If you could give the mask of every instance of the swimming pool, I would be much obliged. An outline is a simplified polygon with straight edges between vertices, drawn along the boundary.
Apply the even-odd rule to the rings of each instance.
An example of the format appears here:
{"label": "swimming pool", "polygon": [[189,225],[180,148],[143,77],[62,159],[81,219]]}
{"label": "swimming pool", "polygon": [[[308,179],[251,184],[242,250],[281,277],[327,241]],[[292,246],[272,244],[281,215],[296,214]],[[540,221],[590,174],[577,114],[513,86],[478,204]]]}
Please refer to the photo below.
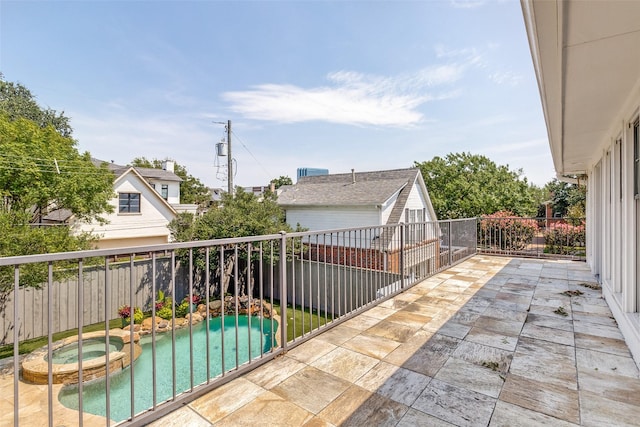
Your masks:
{"label": "swimming pool", "polygon": [[[236,346],[236,316],[224,316],[224,370],[228,371],[236,368],[236,347],[238,351],[238,365],[249,361],[249,341],[251,349],[251,359],[260,356],[261,352],[268,352],[275,344],[276,322],[272,332],[270,319],[265,319],[261,331],[259,318],[252,317],[249,329],[249,316],[238,316],[238,342]],[[152,350],[151,335],[141,338],[142,353],[134,364],[134,412],[138,413],[153,407],[153,381]],[[156,334],[156,376],[157,404],[172,397],[173,391],[173,379],[172,366],[173,358],[171,333]],[[110,375],[110,418],[115,421],[123,421],[131,416],[131,374],[130,367]],[[191,385],[190,341],[188,328],[176,330],[176,394],[189,390]],[[193,326],[193,382],[194,386],[207,381],[206,344],[206,321]],[[85,383],[83,389],[83,412],[106,416],[105,378],[89,383]],[[210,377],[216,377],[222,373],[222,348],[221,317],[209,319]],[[78,385],[63,387],[58,397],[63,406],[78,410]]]}

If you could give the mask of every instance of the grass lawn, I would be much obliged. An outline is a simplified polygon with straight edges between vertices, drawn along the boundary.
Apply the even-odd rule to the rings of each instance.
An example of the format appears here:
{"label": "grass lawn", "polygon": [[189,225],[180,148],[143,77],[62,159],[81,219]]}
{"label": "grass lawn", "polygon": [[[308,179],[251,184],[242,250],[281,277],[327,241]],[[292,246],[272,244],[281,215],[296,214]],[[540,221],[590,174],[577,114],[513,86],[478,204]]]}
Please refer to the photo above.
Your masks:
{"label": "grass lawn", "polygon": [[[287,305],[287,340],[290,341],[297,337],[301,337],[304,331],[305,334],[325,324],[325,313],[316,311],[310,314],[309,310],[302,310],[298,307],[294,310],[291,305]],[[279,304],[274,302],[273,307],[280,316],[281,313],[281,307]],[[331,321],[331,314],[327,314],[327,318]]]}

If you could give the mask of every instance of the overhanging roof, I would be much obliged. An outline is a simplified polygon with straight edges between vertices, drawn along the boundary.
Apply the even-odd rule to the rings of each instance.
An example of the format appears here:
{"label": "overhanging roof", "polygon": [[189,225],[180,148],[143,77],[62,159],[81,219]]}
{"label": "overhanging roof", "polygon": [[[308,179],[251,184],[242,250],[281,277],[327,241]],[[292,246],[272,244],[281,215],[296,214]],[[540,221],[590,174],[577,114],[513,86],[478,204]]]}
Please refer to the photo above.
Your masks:
{"label": "overhanging roof", "polygon": [[638,85],[640,74],[640,1],[521,0],[524,19],[541,97],[555,169],[559,175],[578,174],[586,172],[600,156],[599,149],[611,136],[610,131],[623,120],[622,113],[633,89]]}
{"label": "overhanging roof", "polygon": [[355,183],[352,173],[301,177],[296,185],[281,187],[282,191],[278,197],[278,203],[282,206],[290,207],[313,206],[380,206],[409,184],[413,184],[420,172],[417,168],[393,170],[355,173]]}

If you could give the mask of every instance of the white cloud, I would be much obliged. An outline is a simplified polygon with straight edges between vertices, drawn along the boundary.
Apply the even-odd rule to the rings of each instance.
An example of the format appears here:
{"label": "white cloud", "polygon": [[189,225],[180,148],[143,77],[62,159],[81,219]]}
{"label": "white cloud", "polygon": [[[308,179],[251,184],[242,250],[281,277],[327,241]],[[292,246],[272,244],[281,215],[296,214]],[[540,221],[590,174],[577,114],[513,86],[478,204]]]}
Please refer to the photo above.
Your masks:
{"label": "white cloud", "polygon": [[523,80],[523,76],[510,71],[505,72],[496,72],[489,75],[490,80],[491,80],[495,83],[500,85],[505,84],[511,86],[516,86]]}
{"label": "white cloud", "polygon": [[484,0],[450,0],[450,4],[455,8],[467,9],[476,8],[484,5],[487,2]]}
{"label": "white cloud", "polygon": [[226,92],[222,96],[224,100],[231,103],[230,109],[251,119],[290,123],[310,121],[322,121],[341,124],[410,127],[425,121],[425,117],[418,110],[419,106],[428,102],[451,98],[458,95],[457,90],[437,91],[438,86],[453,84],[462,78],[467,67],[474,64],[470,61],[432,66],[414,72],[391,77],[369,75],[352,71],[340,71],[327,74],[328,85],[310,88],[284,84],[262,84],[245,91]]}

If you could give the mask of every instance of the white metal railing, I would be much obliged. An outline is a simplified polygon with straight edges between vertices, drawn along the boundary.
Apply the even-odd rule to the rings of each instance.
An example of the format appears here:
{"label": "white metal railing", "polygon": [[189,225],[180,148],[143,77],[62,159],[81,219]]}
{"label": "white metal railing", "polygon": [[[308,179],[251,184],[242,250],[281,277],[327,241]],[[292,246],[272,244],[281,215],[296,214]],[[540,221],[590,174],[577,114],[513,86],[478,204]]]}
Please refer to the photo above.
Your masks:
{"label": "white metal railing", "polygon": [[[18,426],[28,382],[47,384],[46,419],[29,421],[54,424],[59,404],[78,410],[77,425],[83,425],[89,412],[104,417],[104,424],[143,425],[236,377],[424,279],[476,253],[477,219],[471,219],[257,236],[118,249],[0,258],[1,343],[12,348],[13,377],[14,426]],[[21,343],[44,335],[43,348],[21,357]],[[99,339],[103,353],[95,356],[96,345],[87,339]],[[53,388],[58,381],[66,384],[58,394]],[[59,360],[61,353],[78,361]],[[133,323],[122,332],[123,323]],[[71,336],[62,340],[59,332]]]}

